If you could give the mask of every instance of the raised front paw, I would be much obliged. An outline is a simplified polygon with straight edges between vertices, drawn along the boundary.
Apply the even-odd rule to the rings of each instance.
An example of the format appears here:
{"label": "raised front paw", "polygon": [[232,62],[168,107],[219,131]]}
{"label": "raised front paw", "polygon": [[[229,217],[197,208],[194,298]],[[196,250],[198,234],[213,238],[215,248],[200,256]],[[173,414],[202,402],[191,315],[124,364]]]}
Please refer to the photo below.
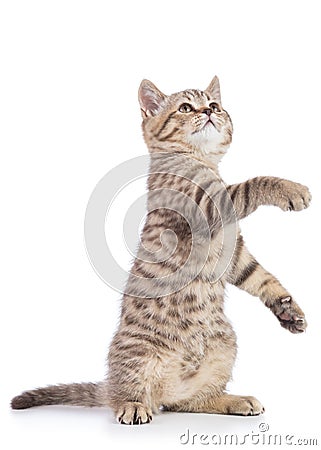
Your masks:
{"label": "raised front paw", "polygon": [[294,302],[290,296],[286,296],[288,297],[281,298],[276,301],[271,308],[271,309],[276,316],[280,322],[281,326],[287,329],[293,333],[300,333],[304,332],[307,326],[307,323],[303,312],[298,305]]}
{"label": "raised front paw", "polygon": [[308,188],[301,184],[285,180],[282,180],[278,186],[279,189],[277,199],[277,204],[282,210],[286,211],[290,210],[299,211],[304,209],[308,207],[310,203],[311,199],[311,195]]}

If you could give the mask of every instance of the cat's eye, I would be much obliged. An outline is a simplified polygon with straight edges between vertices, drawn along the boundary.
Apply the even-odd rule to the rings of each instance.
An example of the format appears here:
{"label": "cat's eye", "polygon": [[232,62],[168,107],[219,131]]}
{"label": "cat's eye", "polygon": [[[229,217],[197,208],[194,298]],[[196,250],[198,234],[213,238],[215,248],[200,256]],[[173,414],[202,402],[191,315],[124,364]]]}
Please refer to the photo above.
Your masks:
{"label": "cat's eye", "polygon": [[193,107],[189,104],[187,103],[183,103],[179,108],[179,112],[184,113],[188,113],[192,111],[193,111]]}
{"label": "cat's eye", "polygon": [[222,112],[221,111],[220,106],[216,103],[210,103],[209,106],[214,113]]}

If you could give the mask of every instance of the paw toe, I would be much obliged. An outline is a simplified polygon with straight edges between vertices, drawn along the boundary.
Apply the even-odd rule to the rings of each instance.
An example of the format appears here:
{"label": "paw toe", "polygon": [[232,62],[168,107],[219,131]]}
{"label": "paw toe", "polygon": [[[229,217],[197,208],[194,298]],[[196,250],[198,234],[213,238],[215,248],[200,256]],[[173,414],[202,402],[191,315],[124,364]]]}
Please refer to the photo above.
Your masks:
{"label": "paw toe", "polygon": [[146,407],[142,404],[138,402],[127,402],[118,410],[117,415],[117,420],[120,424],[133,425],[139,425],[151,422],[152,418],[152,414],[150,409]]}
{"label": "paw toe", "polygon": [[236,398],[234,402],[230,405],[229,414],[236,415],[249,416],[253,416],[261,414],[264,412],[264,408],[262,404],[255,397],[249,396],[241,396]]}

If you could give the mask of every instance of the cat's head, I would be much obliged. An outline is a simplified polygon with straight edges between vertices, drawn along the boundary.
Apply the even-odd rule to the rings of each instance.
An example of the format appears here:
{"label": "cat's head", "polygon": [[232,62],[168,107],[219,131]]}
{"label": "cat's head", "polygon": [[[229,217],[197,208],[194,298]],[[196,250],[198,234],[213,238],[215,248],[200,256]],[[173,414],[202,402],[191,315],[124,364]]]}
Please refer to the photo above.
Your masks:
{"label": "cat's head", "polygon": [[195,153],[201,155],[211,155],[219,161],[231,143],[233,128],[231,120],[228,114],[222,107],[219,81],[216,75],[207,88],[203,91],[194,89],[182,91],[168,96],[162,93],[154,84],[147,80],[143,80],[139,89],[139,99],[143,120],[143,130],[145,140],[151,152],[170,151],[181,151]]}

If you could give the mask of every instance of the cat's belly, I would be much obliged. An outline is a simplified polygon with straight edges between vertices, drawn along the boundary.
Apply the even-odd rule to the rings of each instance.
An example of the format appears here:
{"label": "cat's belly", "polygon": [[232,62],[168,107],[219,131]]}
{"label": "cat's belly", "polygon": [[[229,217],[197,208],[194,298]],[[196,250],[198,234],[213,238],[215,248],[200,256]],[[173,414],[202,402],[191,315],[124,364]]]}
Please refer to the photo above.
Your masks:
{"label": "cat's belly", "polygon": [[203,391],[218,391],[223,390],[230,379],[236,355],[236,341],[234,332],[232,331],[228,334],[222,334],[210,340],[205,354],[198,353],[184,353],[178,352],[172,355],[167,361],[167,368],[163,371],[161,404],[169,405],[186,400]]}
{"label": "cat's belly", "polygon": [[[178,302],[178,308],[182,307],[181,315],[188,319],[190,323],[188,328],[181,331],[179,342],[175,351],[167,354],[163,360],[164,364],[161,369],[162,387],[162,404],[169,405],[189,398],[201,390],[223,390],[230,379],[236,355],[236,336],[232,327],[225,315],[223,310],[224,296],[224,279],[214,284],[205,282],[198,278],[180,292],[182,303]],[[185,308],[184,298],[186,299],[188,295],[194,295],[197,300],[189,312]],[[178,321],[177,327],[181,326]]]}

